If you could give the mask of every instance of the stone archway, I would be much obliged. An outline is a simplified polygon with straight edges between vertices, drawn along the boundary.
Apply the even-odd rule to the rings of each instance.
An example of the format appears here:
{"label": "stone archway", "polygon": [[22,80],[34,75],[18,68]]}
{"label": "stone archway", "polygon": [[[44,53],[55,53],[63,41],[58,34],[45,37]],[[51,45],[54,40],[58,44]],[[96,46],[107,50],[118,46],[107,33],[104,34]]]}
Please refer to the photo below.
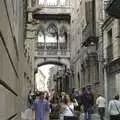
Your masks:
{"label": "stone archway", "polygon": [[38,67],[49,64],[52,64],[60,66],[66,66],[66,64],[60,62],[54,61],[47,61],[45,62],[40,63],[36,66]]}
{"label": "stone archway", "polygon": [[70,68],[70,61],[67,59],[61,59],[55,58],[57,59],[53,58],[36,58],[35,61],[35,66],[34,66],[36,69],[39,65],[39,67],[43,65],[49,64],[53,64],[61,66],[66,66],[66,68]]}

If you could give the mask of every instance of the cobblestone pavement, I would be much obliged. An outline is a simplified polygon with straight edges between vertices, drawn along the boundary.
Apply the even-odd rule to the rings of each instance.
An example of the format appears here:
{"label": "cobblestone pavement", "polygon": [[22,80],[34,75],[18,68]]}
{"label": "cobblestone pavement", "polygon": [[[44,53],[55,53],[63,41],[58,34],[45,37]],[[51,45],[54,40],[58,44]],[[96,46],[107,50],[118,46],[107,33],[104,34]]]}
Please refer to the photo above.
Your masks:
{"label": "cobblestone pavement", "polygon": [[[100,118],[98,114],[92,114],[92,120],[100,120]],[[80,117],[80,120],[84,120],[84,114],[82,113]]]}

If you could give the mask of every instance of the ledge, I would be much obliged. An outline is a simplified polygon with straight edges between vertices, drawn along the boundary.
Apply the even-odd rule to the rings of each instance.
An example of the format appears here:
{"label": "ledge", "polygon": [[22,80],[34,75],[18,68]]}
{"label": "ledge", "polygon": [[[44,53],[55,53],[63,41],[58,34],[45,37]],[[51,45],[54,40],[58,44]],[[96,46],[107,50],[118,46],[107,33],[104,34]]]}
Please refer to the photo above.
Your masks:
{"label": "ledge", "polygon": [[8,85],[5,81],[1,80],[1,77],[0,80],[0,85],[1,85],[5,88],[16,96],[18,96],[18,94]]}
{"label": "ledge", "polygon": [[18,115],[17,114],[17,113],[13,115],[7,119],[5,120],[11,120]]}
{"label": "ledge", "polygon": [[33,14],[33,18],[39,20],[60,20],[58,21],[62,20],[65,20],[69,22],[70,23],[71,18],[70,14],[43,14],[35,13],[37,14]]}

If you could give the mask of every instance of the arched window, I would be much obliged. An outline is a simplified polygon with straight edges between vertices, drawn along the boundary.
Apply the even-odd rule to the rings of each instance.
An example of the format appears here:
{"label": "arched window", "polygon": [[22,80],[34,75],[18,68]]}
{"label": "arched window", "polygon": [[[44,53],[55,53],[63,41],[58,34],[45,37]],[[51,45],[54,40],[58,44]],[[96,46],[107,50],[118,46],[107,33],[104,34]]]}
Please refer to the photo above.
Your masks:
{"label": "arched window", "polygon": [[39,31],[38,36],[38,42],[43,43],[44,43],[44,36],[43,32]]}
{"label": "arched window", "polygon": [[45,45],[44,33],[41,31],[39,31],[38,34],[38,38],[37,47],[43,49],[44,49]]}
{"label": "arched window", "polygon": [[47,48],[56,48],[57,50],[58,36],[58,31],[57,27],[53,24],[50,24],[47,29],[46,40]]}

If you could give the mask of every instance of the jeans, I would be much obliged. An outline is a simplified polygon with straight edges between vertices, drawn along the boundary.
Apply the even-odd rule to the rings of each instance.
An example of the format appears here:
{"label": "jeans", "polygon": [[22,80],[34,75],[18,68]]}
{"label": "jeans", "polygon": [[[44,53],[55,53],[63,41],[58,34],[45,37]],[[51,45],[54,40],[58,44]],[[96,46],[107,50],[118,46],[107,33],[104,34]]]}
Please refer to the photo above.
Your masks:
{"label": "jeans", "polygon": [[91,118],[92,108],[88,108],[85,112],[85,120],[91,120]]}
{"label": "jeans", "polygon": [[91,113],[85,112],[85,120],[91,120]]}
{"label": "jeans", "polygon": [[105,108],[101,107],[99,107],[98,110],[100,117],[101,120],[104,120],[105,110]]}

